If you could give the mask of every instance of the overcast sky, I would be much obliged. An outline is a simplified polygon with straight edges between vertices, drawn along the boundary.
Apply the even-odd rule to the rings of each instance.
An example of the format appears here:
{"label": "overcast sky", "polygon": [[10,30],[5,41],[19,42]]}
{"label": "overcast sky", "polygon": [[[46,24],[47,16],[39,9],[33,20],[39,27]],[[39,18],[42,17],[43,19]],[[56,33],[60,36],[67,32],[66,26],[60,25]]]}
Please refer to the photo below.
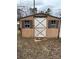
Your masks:
{"label": "overcast sky", "polygon": [[[38,9],[39,10],[46,10],[47,8],[51,8],[51,9],[53,12],[53,14],[57,13],[61,8],[61,0],[35,0],[36,2],[36,6]],[[17,4],[20,5],[30,5],[28,6],[33,7],[33,0],[17,0]]]}

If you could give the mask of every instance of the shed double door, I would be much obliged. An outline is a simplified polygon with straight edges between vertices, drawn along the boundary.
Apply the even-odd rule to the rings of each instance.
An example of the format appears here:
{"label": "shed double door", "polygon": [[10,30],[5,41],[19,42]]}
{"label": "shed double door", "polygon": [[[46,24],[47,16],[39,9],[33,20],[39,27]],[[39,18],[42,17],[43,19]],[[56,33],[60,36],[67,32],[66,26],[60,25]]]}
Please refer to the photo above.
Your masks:
{"label": "shed double door", "polygon": [[46,26],[47,28],[46,23],[46,18],[35,18],[34,23],[34,28],[35,26],[34,32],[34,36],[37,37],[46,37]]}

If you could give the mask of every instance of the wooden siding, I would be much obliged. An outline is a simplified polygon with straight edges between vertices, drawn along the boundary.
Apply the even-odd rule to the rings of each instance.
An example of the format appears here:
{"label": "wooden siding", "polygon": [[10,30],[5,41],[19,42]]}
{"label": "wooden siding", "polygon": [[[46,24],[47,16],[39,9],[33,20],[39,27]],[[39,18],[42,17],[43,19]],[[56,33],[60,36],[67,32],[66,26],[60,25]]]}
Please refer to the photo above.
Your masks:
{"label": "wooden siding", "polygon": [[28,37],[26,38],[33,37],[33,29],[24,29],[20,30],[22,31],[22,37]]}
{"label": "wooden siding", "polygon": [[50,38],[57,38],[58,36],[58,29],[54,28],[55,29],[47,29],[47,37]]}

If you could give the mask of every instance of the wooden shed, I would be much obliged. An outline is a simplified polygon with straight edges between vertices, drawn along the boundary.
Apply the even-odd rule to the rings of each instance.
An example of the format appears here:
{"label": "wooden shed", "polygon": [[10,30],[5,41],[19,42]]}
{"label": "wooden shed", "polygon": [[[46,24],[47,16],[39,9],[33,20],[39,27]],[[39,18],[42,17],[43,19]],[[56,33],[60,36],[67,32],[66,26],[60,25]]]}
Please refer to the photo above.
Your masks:
{"label": "wooden shed", "polygon": [[31,15],[24,17],[20,18],[20,23],[21,33],[22,37],[29,38],[58,38],[59,37],[60,27],[61,18],[56,17],[48,14],[42,13],[36,13],[38,14]]}

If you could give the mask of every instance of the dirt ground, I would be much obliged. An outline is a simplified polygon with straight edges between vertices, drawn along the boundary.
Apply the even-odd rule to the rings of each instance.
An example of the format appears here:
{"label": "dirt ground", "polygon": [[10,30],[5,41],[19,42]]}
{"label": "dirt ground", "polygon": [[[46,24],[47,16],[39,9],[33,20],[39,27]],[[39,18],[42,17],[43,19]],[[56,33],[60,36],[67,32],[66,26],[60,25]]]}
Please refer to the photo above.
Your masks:
{"label": "dirt ground", "polygon": [[61,59],[61,39],[50,39],[37,42],[36,42],[32,39],[25,39],[20,37],[22,36],[18,35],[17,38],[17,59]]}

